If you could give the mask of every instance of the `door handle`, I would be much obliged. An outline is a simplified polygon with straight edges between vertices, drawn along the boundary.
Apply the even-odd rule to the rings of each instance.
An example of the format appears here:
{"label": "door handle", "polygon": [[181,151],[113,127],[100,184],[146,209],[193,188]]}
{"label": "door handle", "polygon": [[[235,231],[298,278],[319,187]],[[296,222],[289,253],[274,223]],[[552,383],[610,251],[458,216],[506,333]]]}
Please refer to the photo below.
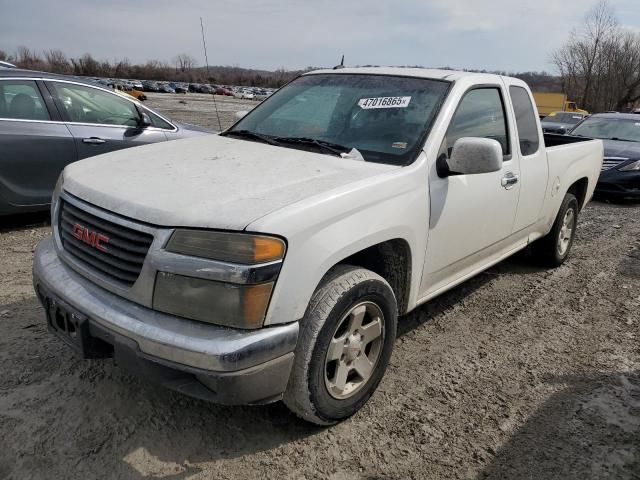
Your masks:
{"label": "door handle", "polygon": [[81,141],[84,142],[82,143],[95,145],[102,144],[103,144],[107,141],[103,139],[96,137],[91,137],[89,138],[85,138]]}
{"label": "door handle", "polygon": [[503,178],[501,180],[501,186],[508,190],[512,188],[518,181],[519,177],[511,172],[507,172]]}

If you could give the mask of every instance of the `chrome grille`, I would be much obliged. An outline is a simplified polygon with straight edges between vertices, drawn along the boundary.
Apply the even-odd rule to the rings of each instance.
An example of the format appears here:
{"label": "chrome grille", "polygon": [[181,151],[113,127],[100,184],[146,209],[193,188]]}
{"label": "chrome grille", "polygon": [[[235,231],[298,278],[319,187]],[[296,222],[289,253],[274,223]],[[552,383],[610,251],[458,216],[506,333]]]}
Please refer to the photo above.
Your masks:
{"label": "chrome grille", "polygon": [[602,171],[608,170],[614,167],[627,160],[627,158],[609,157],[604,157],[603,162],[601,170]]}
{"label": "chrome grille", "polygon": [[[59,219],[59,230],[63,249],[76,261],[80,263],[86,268],[97,272],[123,285],[130,287],[135,283],[141,271],[145,258],[153,240],[153,236],[109,221],[86,211],[62,199],[61,200]],[[101,242],[95,243],[98,235],[104,236]]]}

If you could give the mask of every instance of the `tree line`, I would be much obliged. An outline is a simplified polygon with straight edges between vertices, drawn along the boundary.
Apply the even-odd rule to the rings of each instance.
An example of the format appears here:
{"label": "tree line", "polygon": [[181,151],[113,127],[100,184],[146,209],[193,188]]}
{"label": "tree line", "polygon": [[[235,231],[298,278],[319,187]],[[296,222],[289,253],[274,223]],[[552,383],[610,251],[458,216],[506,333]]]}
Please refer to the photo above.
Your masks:
{"label": "tree line", "polygon": [[282,68],[272,71],[249,69],[232,66],[217,66],[205,67],[199,66],[193,57],[185,53],[177,55],[171,63],[158,60],[150,60],[142,64],[135,64],[126,58],[113,61],[96,59],[89,52],[79,57],[69,57],[61,49],[50,49],[40,52],[25,46],[19,46],[13,54],[0,50],[0,60],[8,61],[21,68],[64,74],[80,76],[114,78],[123,78],[194,83],[210,83],[228,85],[240,85],[278,88],[303,72],[299,70],[286,70]]}
{"label": "tree line", "polygon": [[[150,60],[143,64],[133,64],[127,59],[112,61],[98,60],[89,53],[77,58],[69,57],[60,49],[49,49],[40,53],[25,46],[19,46],[13,55],[0,49],[0,60],[10,61],[21,68],[44,71],[55,73],[82,76],[114,78],[133,78],[137,79],[202,83],[206,82],[227,85],[240,85],[278,88],[303,72],[313,70],[314,66],[301,70],[287,70],[283,68],[271,71],[244,68],[233,66],[211,66],[207,68],[198,65],[196,59],[185,53],[175,56],[172,63],[156,60]],[[533,88],[539,91],[559,91],[560,87],[559,77],[543,72],[508,73],[501,71],[492,71],[492,73],[515,76],[525,81]]]}

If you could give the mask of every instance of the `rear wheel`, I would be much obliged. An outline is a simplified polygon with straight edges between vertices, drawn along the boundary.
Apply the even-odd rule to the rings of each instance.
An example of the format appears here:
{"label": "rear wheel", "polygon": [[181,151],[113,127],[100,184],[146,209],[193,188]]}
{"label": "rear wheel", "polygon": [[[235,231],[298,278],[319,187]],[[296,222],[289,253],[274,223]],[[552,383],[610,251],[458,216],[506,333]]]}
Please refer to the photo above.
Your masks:
{"label": "rear wheel", "polygon": [[556,267],[562,264],[568,256],[574,240],[575,236],[579,209],[576,197],[572,193],[567,193],[563,200],[551,231],[544,237],[535,242],[533,246],[535,256],[542,264],[552,267]]}
{"label": "rear wheel", "polygon": [[365,404],[377,387],[387,367],[396,335],[397,311],[395,296],[390,286],[382,277],[368,270],[351,266],[339,266],[329,272],[314,294],[301,325],[301,334],[296,350],[294,367],[283,400],[292,411],[305,420],[322,425],[332,424],[351,416]]}

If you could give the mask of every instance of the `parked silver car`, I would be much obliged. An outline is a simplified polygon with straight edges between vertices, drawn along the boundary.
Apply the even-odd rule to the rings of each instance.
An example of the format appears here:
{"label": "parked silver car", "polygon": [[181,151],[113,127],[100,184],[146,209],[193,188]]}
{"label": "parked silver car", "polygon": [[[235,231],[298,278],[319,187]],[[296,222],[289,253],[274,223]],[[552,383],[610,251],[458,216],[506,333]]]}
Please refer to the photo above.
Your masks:
{"label": "parked silver car", "polygon": [[132,98],[78,78],[17,69],[0,69],[0,215],[47,209],[59,174],[65,166],[77,160],[120,149],[152,143],[189,137],[213,132],[191,125],[179,124],[148,108]]}

